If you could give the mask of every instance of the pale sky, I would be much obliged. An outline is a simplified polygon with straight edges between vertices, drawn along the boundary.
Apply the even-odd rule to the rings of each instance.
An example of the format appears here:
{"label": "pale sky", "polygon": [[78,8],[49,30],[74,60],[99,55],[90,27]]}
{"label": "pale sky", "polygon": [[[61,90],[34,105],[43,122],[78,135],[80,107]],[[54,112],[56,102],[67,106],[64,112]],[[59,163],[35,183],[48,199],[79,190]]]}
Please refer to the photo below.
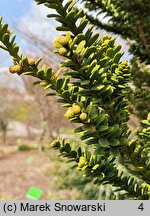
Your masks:
{"label": "pale sky", "polygon": [[[25,42],[17,31],[17,28],[22,29],[26,29],[27,24],[29,29],[29,30],[42,37],[48,39],[48,37],[52,44],[52,41],[57,37],[57,33],[55,29],[54,20],[50,20],[45,16],[49,13],[50,9],[48,9],[44,6],[38,6],[35,2],[34,0],[0,0],[0,14],[3,18],[3,23],[8,23],[10,28],[15,30],[15,34],[17,35],[16,40],[16,41],[20,46],[20,47],[24,52],[26,49],[26,44]],[[11,64],[10,63],[11,59],[8,54],[4,51],[0,50],[0,67],[4,67]]]}
{"label": "pale sky", "polygon": [[30,7],[32,2],[34,1],[32,0],[0,0],[0,15],[3,16],[5,21],[11,23],[11,21],[16,20],[17,18],[17,20],[25,14],[26,14]]}
{"label": "pale sky", "polygon": [[[10,28],[15,30],[16,27],[21,29],[22,28],[26,29],[26,25],[28,25],[28,28],[35,33],[43,38],[45,38],[50,41],[50,43],[60,34],[55,29],[56,21],[55,23],[54,19],[50,19],[46,18],[46,15],[51,12],[50,9],[46,8],[45,6],[37,5],[34,0],[0,0],[0,16],[4,16],[3,17],[4,22],[8,22],[10,26]],[[0,67],[5,67],[10,65],[11,58],[3,51],[0,50]],[[26,49],[26,44],[17,31],[17,37],[16,41],[20,46],[20,47],[24,52]],[[123,50],[125,50],[126,46],[125,42],[121,40],[121,42],[123,46]],[[125,59],[129,57],[127,51],[124,57]],[[120,39],[118,36],[117,40],[120,44]]]}

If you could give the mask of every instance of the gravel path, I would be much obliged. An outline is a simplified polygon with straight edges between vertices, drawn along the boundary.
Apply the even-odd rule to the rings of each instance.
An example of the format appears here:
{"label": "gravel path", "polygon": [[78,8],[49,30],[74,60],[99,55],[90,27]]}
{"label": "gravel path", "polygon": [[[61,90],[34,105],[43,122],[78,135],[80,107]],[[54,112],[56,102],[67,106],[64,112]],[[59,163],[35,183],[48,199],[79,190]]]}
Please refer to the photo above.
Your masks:
{"label": "gravel path", "polygon": [[[34,151],[29,151],[31,152],[16,152],[12,154],[9,154],[4,157],[0,159],[0,193],[7,197],[11,197],[13,199],[27,199],[26,197],[26,193],[29,187],[34,186],[39,188],[43,190],[44,191],[43,196],[41,199],[44,198],[47,191],[50,186],[50,178],[45,176],[44,173],[48,167],[49,169],[50,167],[50,162],[48,158],[46,157],[44,153],[42,153]],[[29,163],[25,160],[29,157],[33,157],[33,159],[32,163]]]}

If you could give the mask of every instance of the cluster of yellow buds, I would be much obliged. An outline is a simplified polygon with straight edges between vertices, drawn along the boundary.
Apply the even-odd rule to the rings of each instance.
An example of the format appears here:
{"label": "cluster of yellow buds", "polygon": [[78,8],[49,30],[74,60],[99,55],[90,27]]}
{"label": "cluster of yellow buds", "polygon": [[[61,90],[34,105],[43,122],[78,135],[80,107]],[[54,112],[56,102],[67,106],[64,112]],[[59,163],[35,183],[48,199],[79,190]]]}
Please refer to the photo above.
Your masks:
{"label": "cluster of yellow buds", "polygon": [[65,117],[70,118],[74,117],[76,115],[81,114],[79,116],[80,120],[85,121],[87,118],[87,114],[85,112],[81,112],[81,107],[79,105],[75,104],[73,104],[72,107],[70,107],[67,111],[65,115]]}
{"label": "cluster of yellow buds", "polygon": [[58,53],[63,56],[66,56],[68,51],[67,48],[69,41],[71,37],[71,33],[69,32],[68,31],[66,35],[62,35],[54,41],[54,45],[57,49],[58,47]]}
{"label": "cluster of yellow buds", "polygon": [[[15,74],[15,73],[20,74],[24,71],[23,68],[22,64],[20,63],[21,64],[17,64],[10,67],[9,70],[10,73]],[[30,66],[34,66],[35,64],[35,59],[33,58],[27,58],[28,65]]]}
{"label": "cluster of yellow buds", "polygon": [[9,72],[13,74],[18,73],[16,74],[21,74],[23,70],[22,66],[18,64],[13,66],[12,65],[9,69]]}

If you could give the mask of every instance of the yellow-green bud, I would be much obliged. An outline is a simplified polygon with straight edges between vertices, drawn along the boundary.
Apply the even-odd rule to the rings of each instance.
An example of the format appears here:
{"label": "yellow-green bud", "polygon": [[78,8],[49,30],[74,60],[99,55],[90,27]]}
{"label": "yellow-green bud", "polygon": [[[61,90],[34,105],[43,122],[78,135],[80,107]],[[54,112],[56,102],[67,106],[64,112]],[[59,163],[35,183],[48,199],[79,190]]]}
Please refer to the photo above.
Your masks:
{"label": "yellow-green bud", "polygon": [[86,113],[82,113],[80,116],[80,118],[83,122],[84,121],[87,119],[87,114]]}
{"label": "yellow-green bud", "polygon": [[32,58],[28,58],[28,64],[32,66],[35,65],[35,60]]}
{"label": "yellow-green bud", "polygon": [[74,111],[73,113],[72,109],[68,109],[64,116],[68,118],[70,118],[74,116]]}
{"label": "yellow-green bud", "polygon": [[21,73],[23,69],[20,65],[13,65],[15,66],[11,66],[9,69],[10,73],[14,74],[15,73]]}
{"label": "yellow-green bud", "polygon": [[80,113],[81,111],[81,110],[80,106],[76,105],[73,105],[72,107],[72,111],[76,114]]}
{"label": "yellow-green bud", "polygon": [[69,41],[67,37],[65,36],[60,36],[58,41],[62,46],[66,46],[67,45]]}
{"label": "yellow-green bud", "polygon": [[82,168],[87,165],[87,161],[86,160],[82,155],[79,159],[78,167],[81,168]]}
{"label": "yellow-green bud", "polygon": [[53,44],[57,49],[58,47],[58,49],[62,47],[62,46],[59,42],[59,38],[58,38],[54,40]]}
{"label": "yellow-green bud", "polygon": [[63,47],[61,47],[61,49],[60,47],[58,51],[60,55],[65,56],[67,53],[67,49]]}
{"label": "yellow-green bud", "polygon": [[41,81],[40,84],[42,87],[45,87],[49,84],[45,81]]}

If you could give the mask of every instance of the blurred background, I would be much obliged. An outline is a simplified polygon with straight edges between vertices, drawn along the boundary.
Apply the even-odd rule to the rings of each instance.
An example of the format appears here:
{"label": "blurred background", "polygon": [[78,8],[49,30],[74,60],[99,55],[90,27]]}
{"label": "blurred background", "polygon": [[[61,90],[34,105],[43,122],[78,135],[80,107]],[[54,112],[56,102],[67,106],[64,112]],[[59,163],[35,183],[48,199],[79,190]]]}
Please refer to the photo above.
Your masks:
{"label": "blurred background", "polygon": [[[91,183],[85,186],[85,180],[76,175],[76,171],[71,170],[57,155],[58,153],[52,150],[47,150],[52,139],[58,136],[72,139],[76,139],[72,133],[72,127],[64,117],[65,110],[57,103],[57,98],[53,98],[45,97],[45,93],[41,87],[32,85],[34,79],[10,74],[8,70],[12,63],[10,56],[5,52],[0,49],[0,199],[27,199],[26,193],[31,186],[35,186],[43,191],[41,199],[98,199],[102,194],[97,187]],[[8,22],[11,30],[13,28],[17,36],[16,40],[20,47],[21,51],[29,57],[38,58],[43,56],[43,64],[50,65],[56,71],[59,63],[62,59],[54,53],[53,40],[59,36],[59,33],[55,30],[56,22],[52,19],[45,18],[51,11],[42,6],[37,6],[33,0],[6,0],[0,2],[0,14],[3,18],[3,22]],[[117,41],[122,44],[125,51],[124,59],[129,59],[130,57],[127,51],[127,44],[116,35]],[[136,127],[138,122],[135,118],[130,125],[132,128]],[[100,32],[101,35],[106,34],[105,30]],[[104,192],[109,194],[109,188]]]}

